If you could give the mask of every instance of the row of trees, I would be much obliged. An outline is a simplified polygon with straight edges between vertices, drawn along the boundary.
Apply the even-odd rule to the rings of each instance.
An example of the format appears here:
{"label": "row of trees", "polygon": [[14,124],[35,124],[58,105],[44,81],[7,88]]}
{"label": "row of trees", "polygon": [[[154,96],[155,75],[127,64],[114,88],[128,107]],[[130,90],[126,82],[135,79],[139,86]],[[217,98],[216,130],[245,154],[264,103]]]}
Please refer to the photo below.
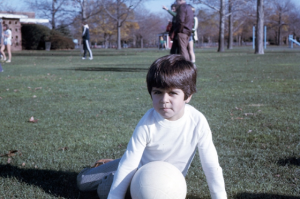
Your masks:
{"label": "row of trees", "polygon": [[[87,21],[90,26],[93,43],[103,43],[107,48],[110,42],[117,43],[117,48],[121,49],[121,42],[131,42],[134,47],[144,47],[144,45],[151,45],[157,41],[157,34],[165,31],[166,25],[171,18],[166,12],[162,13],[152,13],[141,4],[148,0],[37,0],[25,0],[28,6],[35,9],[35,11],[39,17],[50,19],[52,28],[60,31],[66,35],[76,38],[81,38],[81,21]],[[281,45],[286,42],[289,34],[293,34],[295,38],[300,35],[300,15],[297,11],[296,6],[291,0],[187,0],[187,3],[198,5],[197,16],[199,20],[198,36],[201,42],[218,42],[218,51],[223,52],[227,42],[227,48],[232,50],[234,42],[240,44],[244,41],[252,41],[252,27],[256,26],[257,41],[256,50],[257,53],[264,53],[258,48],[262,48],[263,30],[263,26],[267,26],[268,30],[268,41],[272,44]]]}
{"label": "row of trees", "polygon": [[[300,35],[300,16],[295,4],[290,0],[194,0],[194,4],[204,4],[214,12],[210,12],[206,9],[201,10],[198,15],[200,22],[200,33],[202,37],[206,35],[210,37],[214,34],[207,28],[207,21],[201,20],[201,18],[208,19],[215,25],[214,29],[215,33],[216,25],[219,29],[218,34],[219,47],[218,51],[224,51],[225,36],[227,36],[228,49],[232,49],[233,37],[237,37],[236,41],[252,39],[252,27],[256,25],[256,41],[256,53],[263,53],[262,40],[263,42],[263,27],[267,25],[268,31],[268,39],[271,44],[282,45],[284,37],[284,42],[287,42],[288,34],[293,34],[295,37]],[[217,23],[216,17],[219,17],[219,23]]]}

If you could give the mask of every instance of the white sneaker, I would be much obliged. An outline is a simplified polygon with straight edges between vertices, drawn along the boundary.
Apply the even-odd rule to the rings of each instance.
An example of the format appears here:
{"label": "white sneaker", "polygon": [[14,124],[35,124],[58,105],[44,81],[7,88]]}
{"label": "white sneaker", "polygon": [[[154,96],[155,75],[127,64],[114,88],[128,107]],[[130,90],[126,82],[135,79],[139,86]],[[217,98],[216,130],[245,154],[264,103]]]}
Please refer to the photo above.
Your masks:
{"label": "white sneaker", "polygon": [[85,60],[87,58],[83,57],[82,56],[82,60]]}
{"label": "white sneaker", "polygon": [[93,58],[89,58],[89,60],[93,60]]}
{"label": "white sneaker", "polygon": [[6,63],[11,63],[11,60],[7,60]]}

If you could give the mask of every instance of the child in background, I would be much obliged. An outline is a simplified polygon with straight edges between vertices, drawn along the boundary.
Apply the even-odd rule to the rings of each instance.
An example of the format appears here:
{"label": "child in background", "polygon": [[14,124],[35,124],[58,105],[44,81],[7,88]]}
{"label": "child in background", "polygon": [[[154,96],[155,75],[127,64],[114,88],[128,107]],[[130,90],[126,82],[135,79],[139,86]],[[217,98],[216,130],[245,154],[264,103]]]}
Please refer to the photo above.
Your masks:
{"label": "child in background", "polygon": [[198,41],[197,31],[198,25],[198,19],[195,14],[195,9],[192,5],[191,8],[194,14],[194,26],[192,30],[192,34],[189,39],[189,43],[188,48],[191,60],[191,61],[194,65],[196,60],[194,49],[194,44],[197,40]]}
{"label": "child in background", "polygon": [[[141,119],[137,125],[129,142],[127,149],[121,159],[112,160],[104,159],[97,162],[105,163],[97,167],[84,169],[77,177],[77,182],[78,188],[82,191],[89,191],[96,190],[100,199],[120,199],[124,198],[133,176],[138,169],[149,162],[156,161],[164,161],[170,163],[180,170],[185,177],[193,159],[197,148],[198,149],[201,162],[208,184],[212,199],[223,199],[227,198],[223,176],[222,169],[219,164],[217,152],[213,143],[212,134],[207,121],[203,114],[188,104],[196,90],[196,86],[197,72],[195,67],[181,55],[172,54],[160,58],[153,62],[148,71],[146,79],[148,91],[152,100],[153,106]],[[203,183],[199,178],[199,184]]]}
{"label": "child in background", "polygon": [[[10,63],[11,61],[11,48],[12,40],[11,42],[12,37],[12,33],[7,24],[4,24],[3,27],[4,32],[3,35],[3,45],[1,47],[1,53],[3,56],[3,60],[7,62],[5,63]],[[5,54],[5,52],[4,54],[5,47],[6,47],[8,54],[8,61]]]}

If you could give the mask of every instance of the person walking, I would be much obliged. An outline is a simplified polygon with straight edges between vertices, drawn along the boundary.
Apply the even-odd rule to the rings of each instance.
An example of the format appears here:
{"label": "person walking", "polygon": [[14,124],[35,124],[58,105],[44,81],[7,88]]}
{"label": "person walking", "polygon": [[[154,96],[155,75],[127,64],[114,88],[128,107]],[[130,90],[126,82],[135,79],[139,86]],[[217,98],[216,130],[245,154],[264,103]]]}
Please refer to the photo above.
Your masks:
{"label": "person walking", "polygon": [[90,42],[89,28],[88,24],[85,22],[82,24],[83,28],[82,38],[83,48],[84,51],[82,59],[85,60],[86,58],[86,54],[88,50],[90,56],[89,59],[91,60],[93,59],[93,55],[91,49],[90,50],[89,40]]}

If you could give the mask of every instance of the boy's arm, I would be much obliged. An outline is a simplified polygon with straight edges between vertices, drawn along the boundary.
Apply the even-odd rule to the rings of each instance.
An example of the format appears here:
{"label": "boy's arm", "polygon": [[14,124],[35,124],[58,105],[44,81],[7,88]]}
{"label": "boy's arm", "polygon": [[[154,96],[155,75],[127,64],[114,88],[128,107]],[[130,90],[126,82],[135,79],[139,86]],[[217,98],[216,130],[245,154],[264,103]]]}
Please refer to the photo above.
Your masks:
{"label": "boy's arm", "polygon": [[119,164],[117,172],[115,173],[114,180],[109,193],[108,199],[119,199],[124,198],[128,187],[134,174],[135,174],[136,170],[138,167],[143,153],[146,146],[146,131],[143,127],[139,126],[141,127],[137,127],[132,136],[129,143],[128,144],[127,149],[122,158]]}
{"label": "boy's arm", "polygon": [[219,164],[218,159],[217,151],[216,150],[212,140],[212,133],[206,120],[202,123],[204,123],[201,128],[201,136],[198,145],[199,154],[201,162],[207,181],[211,195],[212,199],[226,199],[227,197],[224,180],[223,176],[222,169]]}

